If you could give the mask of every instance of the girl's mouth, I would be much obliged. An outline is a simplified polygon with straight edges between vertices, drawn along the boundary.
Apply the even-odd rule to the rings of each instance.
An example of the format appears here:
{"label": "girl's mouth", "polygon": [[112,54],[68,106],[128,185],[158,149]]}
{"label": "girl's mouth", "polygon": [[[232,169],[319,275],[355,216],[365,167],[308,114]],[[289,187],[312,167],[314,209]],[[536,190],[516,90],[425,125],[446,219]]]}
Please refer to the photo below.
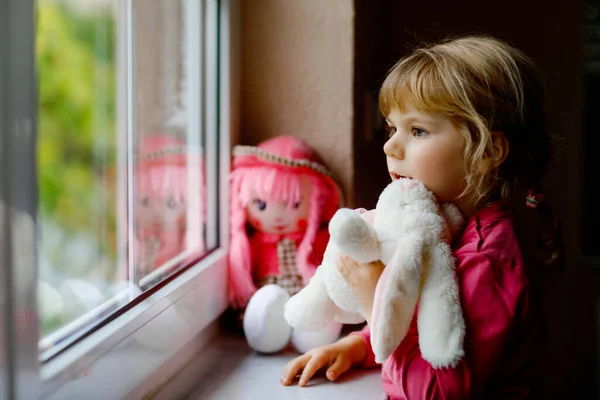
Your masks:
{"label": "girl's mouth", "polygon": [[390,174],[393,180],[397,180],[403,178],[408,179],[412,179],[412,178],[402,175],[392,172],[390,172]]}

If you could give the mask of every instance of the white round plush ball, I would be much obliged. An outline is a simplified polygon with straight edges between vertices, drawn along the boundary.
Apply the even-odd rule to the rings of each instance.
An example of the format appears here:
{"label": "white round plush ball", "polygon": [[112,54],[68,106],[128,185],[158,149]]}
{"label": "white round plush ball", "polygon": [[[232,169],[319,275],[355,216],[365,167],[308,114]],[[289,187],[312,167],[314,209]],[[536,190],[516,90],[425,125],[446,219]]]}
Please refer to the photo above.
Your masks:
{"label": "white round plush ball", "polygon": [[274,284],[270,284],[262,287],[253,295],[248,304],[244,315],[243,326],[246,339],[250,347],[259,352],[264,353],[274,353],[279,351],[286,347],[289,342],[292,329],[289,325],[284,317],[284,307],[290,296],[284,289],[279,286]]}

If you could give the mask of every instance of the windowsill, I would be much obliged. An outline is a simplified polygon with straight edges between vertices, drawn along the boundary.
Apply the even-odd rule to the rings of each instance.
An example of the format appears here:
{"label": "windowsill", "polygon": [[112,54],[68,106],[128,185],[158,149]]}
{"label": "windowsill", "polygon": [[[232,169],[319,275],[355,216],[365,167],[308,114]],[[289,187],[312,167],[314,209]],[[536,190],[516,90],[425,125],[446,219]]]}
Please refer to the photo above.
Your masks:
{"label": "windowsill", "polygon": [[157,399],[179,398],[216,400],[225,399],[261,399],[265,398],[288,399],[304,399],[343,398],[347,400],[371,398],[385,398],[381,384],[381,372],[379,368],[364,370],[353,370],[346,373],[334,383],[327,380],[322,376],[312,379],[306,387],[280,385],[279,380],[285,364],[299,354],[290,349],[276,355],[260,355],[250,349],[241,336],[226,332],[221,332],[176,376],[153,398]]}

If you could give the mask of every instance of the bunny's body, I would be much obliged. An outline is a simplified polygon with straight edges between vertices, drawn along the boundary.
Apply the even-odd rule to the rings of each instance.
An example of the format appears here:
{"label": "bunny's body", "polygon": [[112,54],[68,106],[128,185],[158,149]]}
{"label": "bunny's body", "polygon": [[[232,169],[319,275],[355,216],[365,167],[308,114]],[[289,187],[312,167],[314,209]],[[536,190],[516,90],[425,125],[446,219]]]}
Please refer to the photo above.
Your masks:
{"label": "bunny's body", "polygon": [[440,209],[434,197],[419,181],[401,179],[391,183],[381,194],[375,211],[364,212],[347,209],[339,209],[329,224],[331,238],[324,255],[323,262],[309,284],[286,304],[285,317],[292,326],[305,330],[319,329],[333,319],[345,323],[358,323],[364,320],[352,291],[336,267],[339,254],[344,253],[361,263],[381,260],[386,266],[377,286],[371,325],[371,339],[376,361],[382,362],[393,353],[406,334],[418,303],[419,307],[418,321],[420,346],[423,357],[435,367],[453,366],[463,355],[464,322],[458,296],[458,289],[454,273],[454,262],[449,244],[450,240],[461,228],[464,220],[457,208],[449,204]]}

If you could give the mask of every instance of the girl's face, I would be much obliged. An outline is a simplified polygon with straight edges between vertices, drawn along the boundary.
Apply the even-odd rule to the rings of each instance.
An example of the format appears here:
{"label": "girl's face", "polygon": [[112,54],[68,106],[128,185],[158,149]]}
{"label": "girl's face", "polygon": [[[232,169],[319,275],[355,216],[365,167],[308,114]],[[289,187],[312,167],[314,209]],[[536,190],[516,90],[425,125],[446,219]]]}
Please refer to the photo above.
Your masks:
{"label": "girl's face", "polygon": [[421,112],[411,105],[407,105],[404,113],[394,108],[389,114],[386,119],[390,136],[384,147],[387,160],[388,170],[393,180],[403,177],[418,179],[435,195],[439,202],[456,202],[456,198],[462,193],[466,186],[467,171],[464,160],[464,154],[466,143],[464,136],[454,125],[450,118],[440,114],[426,113]]}
{"label": "girl's face", "polygon": [[273,200],[260,198],[255,191],[251,195],[251,200],[246,207],[249,223],[256,229],[264,233],[285,234],[306,230],[309,213],[311,188],[309,178],[302,177],[300,183],[300,188],[301,192],[300,201],[293,204],[289,204],[285,201],[281,200]]}

